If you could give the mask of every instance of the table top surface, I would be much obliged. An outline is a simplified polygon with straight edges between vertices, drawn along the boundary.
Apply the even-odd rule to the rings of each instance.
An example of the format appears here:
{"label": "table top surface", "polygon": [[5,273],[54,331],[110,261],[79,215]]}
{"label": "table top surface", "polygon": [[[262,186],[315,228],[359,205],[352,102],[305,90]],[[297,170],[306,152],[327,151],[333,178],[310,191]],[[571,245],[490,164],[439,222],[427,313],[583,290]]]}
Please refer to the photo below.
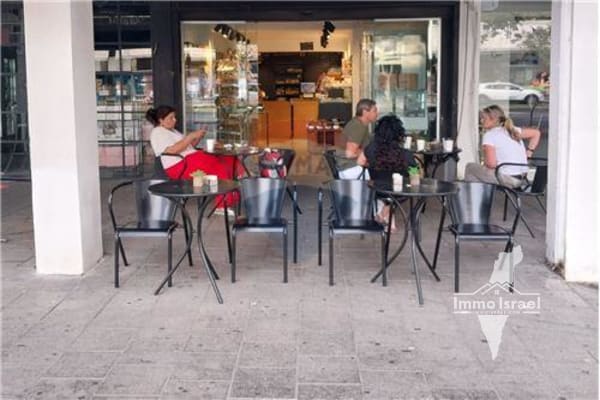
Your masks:
{"label": "table top surface", "polygon": [[247,146],[243,147],[235,147],[228,149],[221,147],[217,147],[210,151],[205,148],[200,149],[204,152],[208,154],[223,156],[246,156],[258,154],[263,151],[261,148],[253,146]]}
{"label": "table top surface", "polygon": [[407,178],[405,178],[401,189],[394,187],[391,181],[372,181],[369,183],[377,192],[393,196],[413,197],[434,196],[443,196],[453,194],[458,191],[458,186],[453,183],[430,178],[421,178],[419,185],[411,186],[409,183]]}
{"label": "table top surface", "polygon": [[216,187],[212,188],[207,185],[204,185],[200,187],[194,187],[192,184],[192,180],[173,180],[151,185],[148,189],[151,193],[172,198],[193,198],[213,196],[227,193],[239,188],[239,183],[232,180],[224,180],[219,179]]}

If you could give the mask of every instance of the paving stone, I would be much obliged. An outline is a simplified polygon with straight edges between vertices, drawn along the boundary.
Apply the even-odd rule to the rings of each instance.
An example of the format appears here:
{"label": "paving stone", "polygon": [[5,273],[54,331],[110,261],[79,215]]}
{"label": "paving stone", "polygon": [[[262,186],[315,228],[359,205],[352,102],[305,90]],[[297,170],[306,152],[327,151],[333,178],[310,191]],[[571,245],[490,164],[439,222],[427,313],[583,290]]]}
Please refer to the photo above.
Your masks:
{"label": "paving stone", "polygon": [[73,345],[73,350],[82,351],[124,351],[129,346],[129,342],[137,330],[131,329],[98,329],[88,328],[76,340]]}
{"label": "paving stone", "polygon": [[288,398],[295,398],[296,374],[295,369],[275,369],[253,368],[238,368],[234,377],[231,395],[232,397],[251,398],[277,398],[281,399]]}
{"label": "paving stone", "polygon": [[39,381],[26,392],[25,398],[33,400],[48,400],[71,399],[90,400],[98,390],[101,384],[100,380],[76,379],[62,379],[44,378]]}
{"label": "paving stone", "polygon": [[217,352],[229,352],[238,353],[242,339],[243,333],[241,329],[201,329],[194,332],[185,346],[184,350],[190,352],[214,351]]}
{"label": "paving stone", "polygon": [[359,371],[356,357],[352,356],[340,356],[336,357],[320,356],[302,356],[298,358],[298,381],[310,383],[360,383]]}
{"label": "paving stone", "polygon": [[492,390],[483,390],[479,389],[477,390],[467,389],[433,388],[432,391],[432,398],[436,400],[499,400],[498,395]]}
{"label": "paving stone", "polygon": [[249,368],[263,367],[264,368],[294,368],[296,364],[297,353],[296,346],[286,343],[257,343],[245,342],[242,347],[241,353],[239,359],[239,366]]}
{"label": "paving stone", "polygon": [[174,363],[173,378],[184,380],[230,380],[233,372],[237,354],[229,353],[202,352],[204,353],[188,353],[181,361]]}
{"label": "paving stone", "polygon": [[423,374],[415,372],[403,371],[377,371],[365,370],[361,372],[363,388],[363,399],[384,400],[388,399],[392,400],[405,399],[420,399],[431,398],[431,392],[426,383]]}
{"label": "paving stone", "polygon": [[338,332],[334,331],[320,331],[306,330],[302,329],[300,333],[300,354],[305,355],[313,354],[318,355],[323,354],[338,355],[355,354],[355,346],[352,331],[342,331]]}
{"label": "paving stone", "polygon": [[171,373],[171,369],[164,366],[160,366],[125,364],[116,364],[105,379],[98,390],[96,394],[109,395],[159,395]]}
{"label": "paving stone", "polygon": [[163,400],[182,400],[187,399],[194,400],[198,399],[209,400],[226,399],[228,390],[230,385],[229,381],[200,381],[190,380],[170,379],[169,381],[163,390],[160,399]]}
{"label": "paving stone", "polygon": [[119,355],[118,353],[86,352],[73,352],[63,354],[56,364],[53,365],[44,375],[48,377],[81,378],[104,378],[109,371],[113,363]]}
{"label": "paving stone", "polygon": [[330,384],[326,385],[320,384],[298,384],[298,400],[361,400],[363,397],[361,387],[360,385],[342,385]]}

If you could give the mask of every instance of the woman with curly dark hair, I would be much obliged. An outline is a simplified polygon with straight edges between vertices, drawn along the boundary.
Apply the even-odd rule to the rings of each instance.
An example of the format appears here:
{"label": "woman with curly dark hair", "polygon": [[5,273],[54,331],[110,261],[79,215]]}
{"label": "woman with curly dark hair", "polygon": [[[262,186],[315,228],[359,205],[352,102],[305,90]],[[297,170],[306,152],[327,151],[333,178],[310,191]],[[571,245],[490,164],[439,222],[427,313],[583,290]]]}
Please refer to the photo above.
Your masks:
{"label": "woman with curly dark hair", "polygon": [[[373,139],[360,156],[358,160],[359,165],[368,167],[370,176],[372,180],[392,183],[392,173],[399,173],[405,177],[408,177],[408,168],[417,165],[411,152],[401,147],[401,141],[405,134],[405,130],[402,121],[394,115],[386,115],[377,121],[375,126]],[[383,206],[377,217],[380,222],[384,222],[388,221],[389,211],[389,206]],[[391,230],[395,232],[395,226],[393,222]]]}

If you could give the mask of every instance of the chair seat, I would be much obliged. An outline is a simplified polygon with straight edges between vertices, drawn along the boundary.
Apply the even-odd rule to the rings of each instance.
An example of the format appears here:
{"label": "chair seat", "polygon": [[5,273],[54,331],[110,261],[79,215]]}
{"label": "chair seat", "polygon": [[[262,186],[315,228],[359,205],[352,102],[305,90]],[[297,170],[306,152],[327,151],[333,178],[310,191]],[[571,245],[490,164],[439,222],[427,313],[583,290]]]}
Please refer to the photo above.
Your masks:
{"label": "chair seat", "polygon": [[361,219],[357,220],[353,219],[345,219],[343,220],[332,220],[330,223],[330,227],[337,232],[342,232],[346,231],[350,233],[365,232],[381,232],[385,229],[383,225],[374,220],[365,220]]}
{"label": "chair seat", "polygon": [[240,230],[268,232],[270,231],[279,232],[284,228],[287,227],[287,220],[283,218],[276,218],[254,219],[249,219],[245,217],[238,217],[234,223],[233,229]]}
{"label": "chair seat", "polygon": [[167,233],[174,230],[178,226],[177,222],[173,221],[165,220],[149,220],[145,221],[139,221],[134,224],[117,227],[117,229],[121,236],[134,236],[138,235],[141,236],[148,235],[154,233],[158,235]]}
{"label": "chair seat", "polygon": [[455,225],[450,225],[449,230],[455,235],[466,237],[472,237],[492,239],[496,238],[501,239],[506,239],[511,236],[510,232],[506,229],[496,225],[486,224],[459,224]]}

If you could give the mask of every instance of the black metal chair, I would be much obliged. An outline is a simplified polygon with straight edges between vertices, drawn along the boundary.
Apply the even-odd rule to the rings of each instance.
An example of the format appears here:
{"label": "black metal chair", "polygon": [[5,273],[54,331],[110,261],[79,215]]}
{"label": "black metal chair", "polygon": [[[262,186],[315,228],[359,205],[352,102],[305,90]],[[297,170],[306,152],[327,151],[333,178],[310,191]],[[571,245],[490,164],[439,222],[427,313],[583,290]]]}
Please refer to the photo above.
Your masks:
{"label": "black metal chair", "polygon": [[[528,160],[529,164],[515,163],[503,163],[498,165],[495,170],[496,177],[498,180],[501,169],[507,166],[512,166],[535,167],[535,174],[532,181],[529,181],[526,177],[524,178],[521,186],[517,188],[512,188],[518,197],[534,197],[542,209],[544,213],[546,213],[546,209],[541,199],[540,198],[545,197],[547,185],[547,175],[548,173],[547,158],[533,157]],[[520,218],[523,223],[530,234],[532,238],[536,238],[526,219],[521,212]],[[507,213],[508,197],[505,197],[503,209],[503,220],[506,221]]]}
{"label": "black metal chair", "polygon": [[[287,220],[281,216],[287,183],[285,179],[271,178],[245,178],[240,181],[242,202],[246,216],[237,218],[233,225],[232,234],[233,253],[231,267],[231,279],[234,283],[236,279],[237,253],[237,236],[239,232],[260,233],[281,233],[283,237],[283,282],[288,283],[288,254],[287,250],[288,224]],[[297,247],[296,210],[294,207],[294,235],[293,239],[294,263],[297,263]],[[296,190],[294,186],[294,200]]]}
{"label": "black metal chair", "polygon": [[[449,227],[450,232],[455,236],[454,260],[455,264],[455,292],[459,292],[459,278],[460,242],[464,240],[473,241],[506,241],[505,252],[511,253],[514,245],[513,237],[520,213],[520,200],[510,189],[488,183],[476,182],[454,182],[460,188],[457,193],[448,197],[448,208],[452,223]],[[497,188],[505,193],[508,199],[512,202],[517,214],[511,228],[506,228],[490,223],[490,219],[493,203],[494,195]],[[514,285],[514,271],[511,255],[510,276],[510,290]]]}
{"label": "black metal chair", "polygon": [[[383,286],[387,285],[385,244],[386,236],[383,225],[375,221],[373,210],[375,193],[373,189],[368,186],[368,182],[363,180],[338,180],[329,181],[330,196],[333,208],[333,213],[329,219],[329,284],[334,285],[334,240],[336,235],[349,234],[381,234],[381,268],[383,272]],[[318,245],[318,264],[322,265],[322,205],[323,193],[320,187],[318,194],[319,205],[318,214],[319,218]]]}
{"label": "black metal chair", "polygon": [[[114,231],[114,287],[119,288],[119,254],[121,254],[125,265],[129,265],[125,253],[122,242],[122,238],[129,237],[163,237],[168,239],[168,271],[172,270],[172,235],[178,225],[175,219],[175,213],[177,209],[176,203],[164,197],[151,194],[147,189],[150,185],[166,181],[162,179],[143,179],[145,180],[126,181],[115,186],[111,191],[108,198],[108,207]],[[133,222],[120,224],[115,215],[113,202],[118,191],[132,184],[135,189],[137,219]],[[190,252],[187,248],[190,265],[192,265]],[[168,285],[172,285],[173,281],[169,280]],[[186,242],[188,242],[187,231],[186,232]]]}
{"label": "black metal chair", "polygon": [[[296,156],[295,150],[291,149],[287,149],[278,149],[278,151],[281,155],[282,159],[282,163],[275,163],[268,161],[264,160],[264,153],[259,156],[259,170],[267,169],[276,171],[278,177],[284,177],[288,175],[291,168],[294,160]],[[297,199],[295,200],[290,188],[286,186],[286,191],[288,195],[293,202],[294,206],[299,214],[303,214],[297,202]]]}

